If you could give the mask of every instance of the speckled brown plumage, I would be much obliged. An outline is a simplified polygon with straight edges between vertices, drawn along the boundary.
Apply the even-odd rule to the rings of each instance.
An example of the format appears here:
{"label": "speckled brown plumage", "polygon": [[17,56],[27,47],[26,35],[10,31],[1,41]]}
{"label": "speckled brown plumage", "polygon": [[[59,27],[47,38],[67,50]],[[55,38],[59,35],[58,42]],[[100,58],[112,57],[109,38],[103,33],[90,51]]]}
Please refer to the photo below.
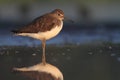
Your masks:
{"label": "speckled brown plumage", "polygon": [[62,10],[57,9],[55,10],[50,13],[48,13],[44,15],[39,17],[34,20],[29,24],[23,27],[22,27],[18,30],[12,30],[12,32],[17,33],[35,33],[49,31],[53,28],[57,26],[60,26],[61,24],[61,20],[57,19],[59,18],[54,17],[53,13],[54,14],[55,14],[59,12],[59,13],[64,14]]}

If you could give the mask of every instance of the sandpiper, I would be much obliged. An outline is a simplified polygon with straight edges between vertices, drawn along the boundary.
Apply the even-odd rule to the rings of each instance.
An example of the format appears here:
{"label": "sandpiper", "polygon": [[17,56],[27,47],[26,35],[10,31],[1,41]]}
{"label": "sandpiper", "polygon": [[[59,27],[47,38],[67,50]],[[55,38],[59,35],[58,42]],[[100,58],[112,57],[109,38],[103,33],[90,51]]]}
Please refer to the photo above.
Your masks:
{"label": "sandpiper", "polygon": [[42,42],[42,47],[43,51],[42,56],[42,62],[45,66],[46,62],[45,53],[46,40],[48,40],[56,36],[61,30],[63,26],[64,14],[64,12],[60,9],[56,9],[51,12],[45,14],[39,17],[34,20],[29,24],[25,26],[20,28],[21,29],[16,30],[12,30],[12,31],[15,35],[22,36],[26,36],[31,37],[35,39],[41,40]]}

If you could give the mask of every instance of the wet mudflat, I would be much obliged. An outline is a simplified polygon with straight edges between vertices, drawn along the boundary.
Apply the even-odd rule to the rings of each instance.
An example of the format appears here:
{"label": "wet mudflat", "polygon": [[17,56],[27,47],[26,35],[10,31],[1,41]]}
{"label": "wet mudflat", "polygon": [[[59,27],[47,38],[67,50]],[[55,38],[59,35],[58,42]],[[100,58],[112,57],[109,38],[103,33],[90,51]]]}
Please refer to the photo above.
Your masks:
{"label": "wet mudflat", "polygon": [[[98,44],[92,44],[70,45],[47,45],[46,52],[47,62],[56,66],[63,72],[64,78],[66,80],[106,80],[120,80],[120,44],[105,43],[102,43]],[[24,46],[1,46],[0,49],[0,80],[31,80],[23,76],[18,73],[15,73],[13,70],[14,67],[24,67],[31,66],[37,64],[41,62],[42,49],[41,46],[34,47]]]}

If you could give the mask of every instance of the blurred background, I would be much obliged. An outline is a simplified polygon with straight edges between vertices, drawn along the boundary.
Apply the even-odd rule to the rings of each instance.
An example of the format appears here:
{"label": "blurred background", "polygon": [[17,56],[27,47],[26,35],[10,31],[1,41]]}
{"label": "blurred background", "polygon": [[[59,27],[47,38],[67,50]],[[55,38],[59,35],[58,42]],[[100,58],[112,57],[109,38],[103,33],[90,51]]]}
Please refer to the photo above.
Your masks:
{"label": "blurred background", "polygon": [[37,17],[45,13],[50,12],[55,9],[58,8],[62,9],[64,12],[66,17],[74,21],[74,23],[71,22],[66,20],[64,21],[64,25],[63,29],[60,34],[56,37],[52,39],[47,41],[48,48],[47,46],[47,48],[49,53],[47,54],[48,58],[48,62],[49,62],[55,65],[61,69],[63,73],[66,80],[72,80],[76,79],[83,80],[120,80],[120,68],[119,70],[120,64],[120,1],[118,0],[90,0],[92,1],[86,0],[16,0],[0,0],[0,79],[5,80],[11,79],[14,80],[21,80],[19,79],[25,80],[29,80],[22,76],[16,75],[12,72],[12,68],[15,66],[24,66],[33,65],[39,63],[39,58],[41,51],[40,41],[30,38],[26,37],[14,36],[11,32],[11,30],[21,27],[30,22]]}
{"label": "blurred background", "polygon": [[120,32],[119,28],[120,24],[119,25],[120,19],[120,3],[117,1],[112,0],[108,0],[98,1],[100,0],[94,1],[94,0],[90,2],[88,1],[80,1],[78,0],[74,1],[52,0],[31,0],[19,1],[12,0],[14,1],[5,0],[3,1],[1,0],[0,7],[0,37],[1,35],[0,42],[1,42],[0,45],[31,45],[31,46],[35,45],[39,45],[41,43],[38,41],[30,38],[20,37],[16,37],[12,35],[10,31],[13,29],[17,29],[17,27],[21,27],[35,19],[37,17],[43,14],[51,11],[57,8],[58,8],[62,9],[65,13],[65,16],[74,21],[74,23],[72,23],[68,21],[64,21],[64,27],[62,31],[58,36],[53,39],[49,40],[48,43],[52,44],[56,43],[56,44],[72,43],[79,44],[83,43],[100,42],[108,41],[110,42],[119,43],[120,41],[120,35],[119,37]]}

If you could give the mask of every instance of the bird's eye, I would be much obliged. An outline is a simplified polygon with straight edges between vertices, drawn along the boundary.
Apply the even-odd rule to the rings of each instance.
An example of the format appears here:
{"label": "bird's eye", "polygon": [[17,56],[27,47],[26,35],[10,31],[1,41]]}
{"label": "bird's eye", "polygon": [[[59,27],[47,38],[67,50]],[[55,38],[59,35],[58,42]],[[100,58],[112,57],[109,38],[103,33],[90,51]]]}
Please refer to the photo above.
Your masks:
{"label": "bird's eye", "polygon": [[59,17],[61,14],[58,14]]}

